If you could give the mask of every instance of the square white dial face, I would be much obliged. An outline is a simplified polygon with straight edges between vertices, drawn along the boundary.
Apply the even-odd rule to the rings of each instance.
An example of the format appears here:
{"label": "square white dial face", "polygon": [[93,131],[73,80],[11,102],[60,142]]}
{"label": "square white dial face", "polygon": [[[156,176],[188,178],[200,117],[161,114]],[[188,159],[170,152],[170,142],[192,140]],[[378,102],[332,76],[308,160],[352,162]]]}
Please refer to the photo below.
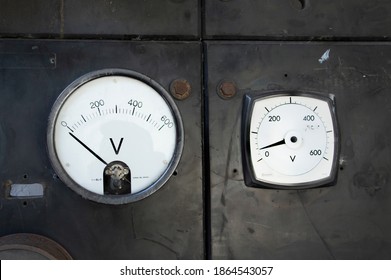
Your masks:
{"label": "square white dial face", "polygon": [[251,98],[246,96],[244,109],[248,109],[245,120],[243,133],[246,134],[244,148],[245,168],[249,169],[247,173],[251,177],[252,185],[259,183],[271,187],[275,186],[298,187],[313,187],[332,182],[335,176],[337,143],[338,141],[335,114],[332,100],[318,95],[282,93]]}

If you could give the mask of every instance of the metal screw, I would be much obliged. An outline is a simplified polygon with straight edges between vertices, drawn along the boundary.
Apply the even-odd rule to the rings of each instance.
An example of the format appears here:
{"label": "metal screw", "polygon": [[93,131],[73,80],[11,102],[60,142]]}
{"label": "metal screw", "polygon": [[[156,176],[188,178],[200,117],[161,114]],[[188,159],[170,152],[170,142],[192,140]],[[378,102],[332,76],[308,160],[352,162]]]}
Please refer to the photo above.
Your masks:
{"label": "metal screw", "polygon": [[291,2],[294,8],[298,9],[296,10],[301,10],[305,9],[307,4],[307,0],[291,0]]}
{"label": "metal screw", "polygon": [[230,81],[224,81],[219,84],[217,92],[220,97],[224,99],[230,99],[235,96],[237,92],[237,88],[235,83]]}
{"label": "metal screw", "polygon": [[173,81],[172,81],[170,85],[170,91],[174,98],[178,99],[179,100],[183,100],[189,97],[191,91],[191,87],[188,81],[184,79],[177,79]]}

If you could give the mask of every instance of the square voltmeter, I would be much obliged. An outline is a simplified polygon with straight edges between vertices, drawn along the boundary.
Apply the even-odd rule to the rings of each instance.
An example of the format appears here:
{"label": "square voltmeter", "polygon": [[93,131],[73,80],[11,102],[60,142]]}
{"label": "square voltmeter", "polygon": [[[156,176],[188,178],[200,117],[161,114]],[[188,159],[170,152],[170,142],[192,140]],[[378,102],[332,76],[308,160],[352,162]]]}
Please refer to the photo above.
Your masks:
{"label": "square voltmeter", "polygon": [[253,93],[244,95],[242,118],[242,155],[245,184],[250,187],[288,189],[300,189],[331,185],[335,182],[338,168],[339,140],[339,133],[337,122],[334,95],[303,92],[285,92]]}

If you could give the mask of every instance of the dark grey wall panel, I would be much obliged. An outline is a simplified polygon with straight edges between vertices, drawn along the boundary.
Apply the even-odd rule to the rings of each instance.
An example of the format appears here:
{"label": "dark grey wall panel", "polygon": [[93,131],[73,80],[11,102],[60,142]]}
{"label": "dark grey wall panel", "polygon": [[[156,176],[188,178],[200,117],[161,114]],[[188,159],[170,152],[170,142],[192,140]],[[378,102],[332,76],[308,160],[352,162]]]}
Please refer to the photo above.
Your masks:
{"label": "dark grey wall panel", "polygon": [[108,35],[143,35],[180,36],[197,37],[199,28],[199,13],[198,0],[177,0],[161,1],[157,0],[131,1],[118,0],[82,1],[73,0],[64,2],[64,34],[71,34]]}
{"label": "dark grey wall panel", "polygon": [[[8,62],[0,65],[0,236],[19,232],[40,234],[50,238],[62,245],[75,259],[199,259],[204,257],[203,223],[201,126],[201,48],[200,43],[174,42],[159,43],[147,42],[53,41],[25,40],[1,40],[0,45],[0,57],[6,58]],[[138,202],[120,206],[99,204],[84,199],[62,183],[51,168],[46,148],[46,133],[48,118],[52,104],[65,87],[78,77],[93,70],[115,67],[129,69],[140,72],[152,78],[168,90],[171,82],[178,78],[186,79],[192,87],[191,95],[187,100],[175,101],[181,113],[186,133],[184,150],[176,174],[158,192]],[[10,184],[41,184],[44,188],[44,196],[40,198],[8,198]]]}
{"label": "dark grey wall panel", "polygon": [[390,28],[391,24],[391,2],[386,0],[367,1],[347,0],[330,1],[314,0],[257,0],[205,0],[205,22],[206,36],[211,37],[237,38],[254,37],[284,38],[295,37],[312,37],[316,38],[333,37],[369,37],[388,38],[391,34]]}
{"label": "dark grey wall panel", "polygon": [[[391,44],[339,43],[329,43],[207,42],[209,112],[212,240],[212,257],[219,259],[391,259],[391,184],[390,180],[391,166],[391,137],[389,121],[391,117]],[[303,90],[335,94],[341,134],[341,163],[336,186],[297,191],[247,188],[244,184],[240,147],[240,125],[243,93],[254,91],[284,90]],[[215,93],[221,80],[236,82],[238,92],[232,99],[224,100]],[[321,57],[329,49],[329,58],[321,63]]]}
{"label": "dark grey wall panel", "polygon": [[22,36],[43,37],[48,36],[57,38],[62,37],[114,37],[127,36],[131,37],[144,36],[184,36],[190,38],[196,38],[199,34],[199,0],[171,0],[167,1],[151,0],[140,0],[134,1],[118,0],[78,1],[74,0],[66,1],[61,0],[49,1],[36,0],[28,1],[17,1],[0,0],[0,36]]}
{"label": "dark grey wall panel", "polygon": [[27,1],[1,0],[0,3],[0,35],[5,36],[9,35],[13,36],[17,36],[22,33],[26,36],[32,36],[32,34],[60,34],[63,2],[59,0],[48,1],[38,0]]}

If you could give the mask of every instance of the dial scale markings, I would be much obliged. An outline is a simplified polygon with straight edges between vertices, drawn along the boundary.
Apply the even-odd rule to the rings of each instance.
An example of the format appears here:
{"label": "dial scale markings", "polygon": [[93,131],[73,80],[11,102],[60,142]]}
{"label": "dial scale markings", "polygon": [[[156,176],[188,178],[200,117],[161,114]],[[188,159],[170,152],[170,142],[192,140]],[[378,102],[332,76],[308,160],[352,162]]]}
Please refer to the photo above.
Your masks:
{"label": "dial scale markings", "polygon": [[[112,114],[119,114],[130,115],[131,110],[130,112],[127,108],[126,110],[121,108],[116,105],[115,104],[115,108],[111,109],[106,109],[102,115],[101,114],[97,115],[96,113],[86,114],[85,113],[86,117],[82,114],[80,120],[76,120],[71,127],[67,126],[67,128],[73,132],[78,131],[76,130],[84,124],[85,124],[89,121],[99,117]],[[144,113],[136,112],[136,114],[131,114],[132,117],[136,117],[145,120],[155,127],[155,128],[158,127],[158,122],[156,122],[153,118],[151,113]],[[161,129],[167,125],[163,124],[158,130],[160,131]],[[65,120],[62,121],[67,124],[69,123]]]}

